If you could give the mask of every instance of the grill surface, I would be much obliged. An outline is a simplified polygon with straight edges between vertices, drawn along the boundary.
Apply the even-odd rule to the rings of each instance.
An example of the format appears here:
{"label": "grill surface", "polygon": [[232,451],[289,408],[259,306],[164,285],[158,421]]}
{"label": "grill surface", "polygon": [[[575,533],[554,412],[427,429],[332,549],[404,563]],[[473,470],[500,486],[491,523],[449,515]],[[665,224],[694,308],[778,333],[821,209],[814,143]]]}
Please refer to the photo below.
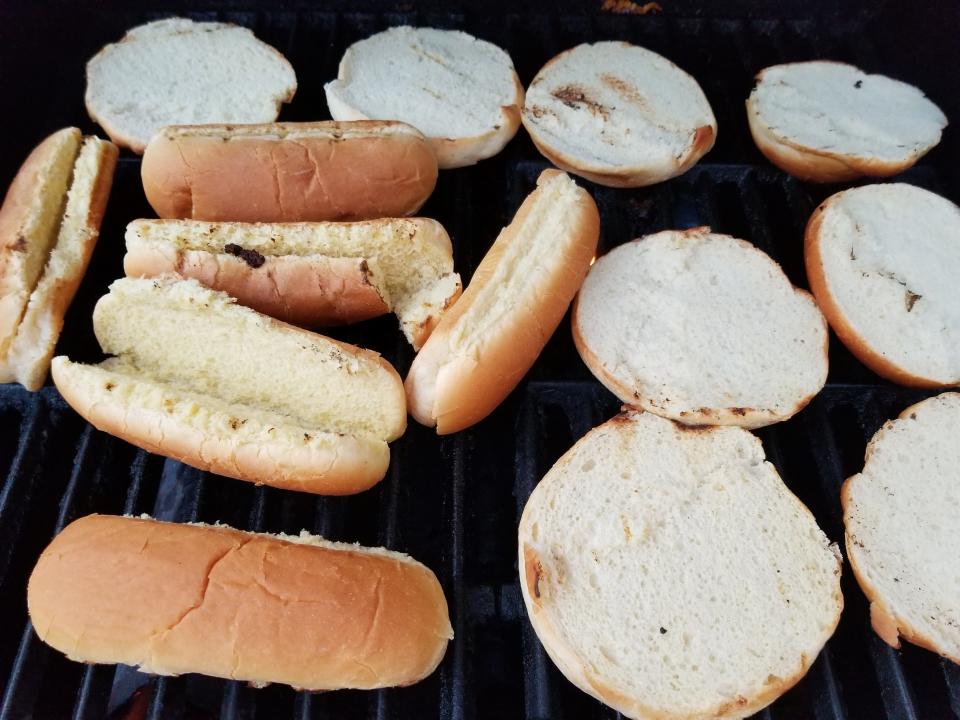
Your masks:
{"label": "grill surface", "polygon": [[[0,718],[190,717],[201,718],[613,718],[619,716],[569,685],[549,661],[528,624],[516,578],[516,522],[533,485],[575,440],[617,411],[617,401],[591,377],[577,356],[565,322],[521,387],[486,422],[442,440],[414,423],[394,446],[391,470],[378,488],[351,498],[320,498],[235,482],[147,454],[85,425],[50,387],[32,396],[16,385],[0,388],[0,674]],[[336,540],[382,545],[412,554],[437,572],[447,594],[456,635],[438,672],[411,688],[373,692],[298,693],[280,686],[255,691],[240,683],[193,676],[155,679],[121,666],[86,667],[66,660],[37,641],[25,613],[25,581],[41,549],[65,523],[89,513],[148,513],[166,520],[221,521],[242,529],[294,532],[304,528]],[[334,76],[340,55],[349,43],[391,25],[406,23],[465,29],[508,49],[524,84],[555,53],[589,39],[625,39],[663,53],[699,79],[714,108],[720,129],[718,144],[702,164],[680,178],[649,189],[611,190],[588,184],[602,214],[601,251],[648,232],[701,225],[749,239],[780,262],[794,283],[804,287],[801,232],[812,208],[836,188],[811,187],[787,177],[764,162],[750,140],[742,106],[757,70],[776,62],[824,57],[847,61],[919,84],[952,118],[957,118],[957,9],[874,8],[871,15],[838,12],[826,3],[785,3],[774,13],[769,6],[734,0],[719,8],[679,2],[659,16],[631,17],[557,1],[553,15],[515,5],[483,12],[369,2],[369,12],[334,2],[327,11],[287,4],[254,10],[227,2],[224,9],[185,13],[196,18],[243,23],[287,55],[298,72],[300,89],[281,119],[304,120],[327,117],[321,84]],[[0,83],[9,106],[22,110],[2,119],[6,147],[0,162],[0,184],[6,184],[30,147],[47,132],[72,123],[95,133],[82,107],[84,61],[132,25],[184,9],[169,4],[136,11],[102,2],[94,11],[56,5],[48,16],[10,3],[0,9]],[[843,582],[846,607],[837,632],[804,680],[758,717],[779,719],[960,718],[960,668],[912,646],[894,652],[871,633],[865,600],[845,564]],[[832,337],[829,386],[792,421],[759,431],[768,456],[832,539],[842,539],[839,483],[862,466],[865,443],[885,420],[930,393],[894,388],[865,369]],[[441,220],[454,240],[457,267],[466,279],[545,165],[522,130],[502,155],[472,168],[444,173],[423,214]],[[139,160],[122,156],[99,245],[68,319],[58,351],[82,360],[99,359],[90,320],[93,304],[122,269],[123,226],[132,218],[152,216],[139,184]],[[380,351],[405,374],[412,353],[388,316],[331,334]],[[904,179],[957,199],[956,140],[948,133],[943,145]],[[54,42],[47,37],[53,17],[69,36]]]}

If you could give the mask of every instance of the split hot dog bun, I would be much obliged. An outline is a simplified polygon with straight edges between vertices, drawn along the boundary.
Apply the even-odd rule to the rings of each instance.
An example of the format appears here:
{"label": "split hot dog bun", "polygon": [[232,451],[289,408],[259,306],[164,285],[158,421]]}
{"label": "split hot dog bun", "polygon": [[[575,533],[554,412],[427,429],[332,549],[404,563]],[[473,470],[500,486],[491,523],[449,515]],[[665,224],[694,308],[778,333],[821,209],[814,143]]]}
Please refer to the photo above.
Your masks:
{"label": "split hot dog bun", "polygon": [[599,234],[599,215],[593,199],[564,173],[556,170],[546,170],[539,176],[537,189],[526,198],[509,226],[504,228],[476,270],[466,292],[443,317],[413,363],[405,382],[409,411],[417,421],[445,434],[464,429],[488,416],[518,384],[539,355],[560,322],[585,277],[596,251]]}
{"label": "split hot dog bun", "polygon": [[138,446],[229,477],[305,492],[340,495],[364,491],[384,477],[389,460],[388,442],[400,436],[405,429],[406,413],[402,384],[395,370],[376,353],[283,324],[237,304],[228,295],[205,288],[196,282],[167,276],[155,279],[122,279],[113,283],[94,311],[94,329],[104,352],[114,356],[96,366],[75,363],[63,356],[53,359],[53,380],[66,401],[91,424]]}
{"label": "split hot dog bun", "polygon": [[297,536],[254,534],[222,526],[170,524],[144,518],[91,515],[72,522],[55,538],[40,557],[28,584],[28,609],[39,638],[78,662],[135,664],[143,671],[167,676],[193,672],[259,684],[282,683],[306,690],[369,689],[412,684],[431,674],[441,660],[452,634],[445,597],[433,572],[408,556],[384,549],[330,542],[304,532]]}
{"label": "split hot dog bun", "polygon": [[401,122],[362,121],[354,122],[280,123],[253,125],[168,126],[156,134],[145,149],[141,171],[146,198],[160,217],[257,222],[357,220],[410,215],[418,210],[433,191],[437,176],[437,160],[425,137],[417,130]]}
{"label": "split hot dog bun", "polygon": [[24,162],[8,191],[0,213],[0,382],[18,381],[30,390],[38,390],[45,381],[53,352],[63,326],[64,316],[83,277],[97,240],[111,185],[118,152],[113,144],[94,137],[84,137],[77,128],[65,128],[46,138]]}
{"label": "split hot dog bun", "polygon": [[191,220],[135,220],[127,226],[124,268],[129,277],[151,277],[168,272],[195,279],[209,287],[229,293],[242,304],[284,321],[309,327],[357,322],[392,311],[396,314],[409,341],[419,349],[445,310],[460,295],[460,276],[453,271],[452,245],[446,231],[437,221],[424,218],[404,218],[345,223],[219,223]]}

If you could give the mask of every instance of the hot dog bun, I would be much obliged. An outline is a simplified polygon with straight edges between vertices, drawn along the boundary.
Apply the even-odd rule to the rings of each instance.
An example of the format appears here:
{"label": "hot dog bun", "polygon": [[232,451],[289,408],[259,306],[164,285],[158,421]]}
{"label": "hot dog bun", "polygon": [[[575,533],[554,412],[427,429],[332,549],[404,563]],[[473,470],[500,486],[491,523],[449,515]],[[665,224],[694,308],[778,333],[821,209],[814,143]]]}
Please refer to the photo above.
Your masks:
{"label": "hot dog bun", "polygon": [[168,126],[156,134],[146,148],[140,170],[147,199],[160,217],[257,222],[356,220],[410,215],[418,210],[432,192],[437,179],[437,161],[426,139],[414,128],[399,122],[360,121],[354,122],[278,123],[255,125]]}
{"label": "hot dog bun", "polygon": [[419,349],[446,308],[460,295],[460,278],[453,270],[452,246],[446,231],[437,221],[424,218],[403,218],[344,223],[219,223],[191,220],[135,220],[127,226],[124,265],[128,277],[151,277],[168,272],[195,279],[209,287],[229,293],[241,303],[283,321],[310,327],[356,322],[394,311],[412,345]]}
{"label": "hot dog bun", "polygon": [[304,532],[299,536],[253,534],[222,526],[181,525],[140,518],[91,515],[72,522],[55,538],[41,556],[30,578],[27,601],[32,622],[40,639],[78,662],[137,664],[143,671],[164,675],[192,672],[262,684],[276,682],[307,690],[346,688],[368,689],[411,684],[429,675],[440,663],[452,633],[444,594],[433,572],[407,555],[378,548],[329,542]]}
{"label": "hot dog bun", "polygon": [[599,234],[599,215],[593,199],[564,173],[550,169],[540,175],[537,188],[524,201],[510,225],[504,228],[478,267],[463,297],[446,313],[414,361],[405,382],[410,413],[419,422],[445,434],[459,431],[485,418],[502,402],[528,371],[559,324],[585,276],[596,251]]}
{"label": "hot dog bun", "polygon": [[280,323],[237,304],[227,295],[203,287],[195,281],[165,277],[154,279],[120,279],[98,303],[94,313],[94,328],[103,350],[114,356],[97,366],[81,365],[62,357],[53,359],[53,378],[64,399],[94,426],[153,452],[171,456],[198,468],[257,483],[321,494],[349,494],[369,488],[383,477],[390,459],[387,443],[404,433],[406,411],[401,381],[395,370],[378,354]]}

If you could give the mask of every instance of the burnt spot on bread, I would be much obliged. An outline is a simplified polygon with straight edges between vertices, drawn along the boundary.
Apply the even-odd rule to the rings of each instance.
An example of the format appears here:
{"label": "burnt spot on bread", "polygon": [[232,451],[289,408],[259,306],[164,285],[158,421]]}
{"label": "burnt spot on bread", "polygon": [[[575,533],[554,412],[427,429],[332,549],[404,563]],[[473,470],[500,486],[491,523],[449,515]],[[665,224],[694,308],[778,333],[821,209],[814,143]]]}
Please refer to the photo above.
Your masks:
{"label": "burnt spot on bread", "polygon": [[862,86],[863,81],[862,80],[858,80],[854,83],[854,87],[859,90]]}
{"label": "burnt spot on bread", "polygon": [[599,76],[602,83],[619,94],[623,98],[629,102],[642,107],[647,104],[645,99],[635,86],[619,77],[610,73],[604,73]]}
{"label": "burnt spot on bread", "polygon": [[231,417],[228,422],[229,425],[232,430],[237,430],[245,424],[248,420]]}
{"label": "burnt spot on bread", "polygon": [[585,109],[594,115],[601,117],[606,120],[609,116],[609,112],[607,108],[600,103],[590,98],[582,87],[572,84],[568,84],[555,89],[551,93],[552,96],[568,107],[575,110]]}
{"label": "burnt spot on bread", "polygon": [[113,390],[116,386],[116,384],[111,381],[107,381],[104,386],[104,389],[109,392]]}
{"label": "burnt spot on bread", "polygon": [[640,4],[631,0],[603,0],[601,7],[601,11],[617,14],[644,15],[662,12],[662,6],[656,2],[649,2]]}
{"label": "burnt spot on bread", "polygon": [[728,409],[732,414],[741,417],[745,416],[748,412],[748,408],[742,407],[732,407]]}
{"label": "burnt spot on bread", "polygon": [[312,439],[312,435],[308,433],[303,433],[303,439],[305,443],[309,443]]}
{"label": "burnt spot on bread", "polygon": [[18,235],[15,241],[10,247],[12,251],[19,252],[23,252],[27,249],[28,243],[27,239],[22,235]]}
{"label": "burnt spot on bread", "polygon": [[660,634],[663,635],[668,633],[666,632],[668,632],[666,628],[662,626],[660,626],[659,629]]}
{"label": "burnt spot on bread", "polygon": [[254,250],[245,249],[239,245],[233,243],[229,243],[224,246],[224,252],[228,254],[239,258],[245,262],[251,267],[255,269],[259,268],[265,264],[265,256]]}
{"label": "burnt spot on bread", "polygon": [[536,119],[540,119],[546,115],[555,115],[554,111],[539,105],[532,105],[524,109],[527,113]]}
{"label": "burnt spot on bread", "polygon": [[908,289],[905,294],[905,304],[907,312],[911,312],[917,300],[921,299],[922,295],[913,292]]}
{"label": "burnt spot on bread", "polygon": [[536,604],[539,605],[538,601],[542,598],[543,590],[541,586],[541,582],[544,578],[544,569],[536,551],[527,545],[524,545],[523,551],[524,555],[524,564],[525,578],[529,594]]}

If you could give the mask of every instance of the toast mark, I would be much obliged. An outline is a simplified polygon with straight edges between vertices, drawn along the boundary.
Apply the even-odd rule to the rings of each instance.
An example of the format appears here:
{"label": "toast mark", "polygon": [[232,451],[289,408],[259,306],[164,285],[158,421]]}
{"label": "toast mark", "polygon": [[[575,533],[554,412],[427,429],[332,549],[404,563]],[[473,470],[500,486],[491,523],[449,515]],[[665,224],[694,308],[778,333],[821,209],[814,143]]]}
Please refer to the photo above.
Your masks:
{"label": "toast mark", "polygon": [[26,250],[28,245],[26,238],[22,235],[18,235],[14,243],[10,247],[12,251],[18,252],[22,252]]}
{"label": "toast mark", "polygon": [[538,605],[543,593],[540,583],[545,574],[542,564],[536,551],[524,544],[524,562],[525,578],[528,590],[534,602]]}
{"label": "toast mark", "polygon": [[600,79],[602,83],[617,93],[625,100],[642,108],[647,106],[646,100],[635,86],[620,78],[609,73],[600,74]]}
{"label": "toast mark", "polygon": [[905,294],[905,303],[907,312],[911,312],[917,300],[921,299],[922,295],[914,293],[908,289]]}
{"label": "toast mark", "polygon": [[645,15],[650,13],[654,14],[662,12],[663,8],[658,2],[649,2],[642,4],[637,3],[632,0],[603,0],[600,11],[618,14]]}
{"label": "toast mark", "polygon": [[264,265],[265,261],[265,257],[257,251],[245,249],[238,245],[233,243],[229,243],[224,246],[224,252],[239,258],[245,262],[252,268],[257,269]]}
{"label": "toast mark", "polygon": [[605,120],[609,118],[609,111],[605,106],[589,97],[582,87],[573,84],[569,84],[555,89],[551,93],[552,96],[568,107],[575,110],[585,109],[595,116],[601,117]]}

